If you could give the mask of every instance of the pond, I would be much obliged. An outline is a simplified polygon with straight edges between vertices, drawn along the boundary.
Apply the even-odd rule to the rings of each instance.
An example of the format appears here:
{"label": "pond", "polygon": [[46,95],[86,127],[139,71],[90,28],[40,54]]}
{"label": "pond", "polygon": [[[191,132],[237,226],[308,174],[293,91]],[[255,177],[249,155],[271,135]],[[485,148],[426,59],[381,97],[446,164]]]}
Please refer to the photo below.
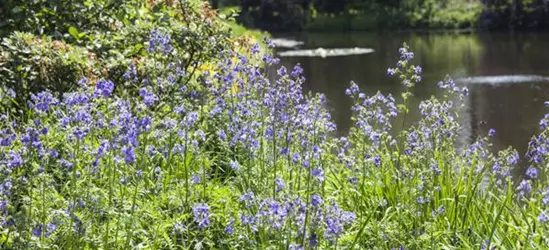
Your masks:
{"label": "pond", "polygon": [[[497,131],[492,141],[495,150],[503,149],[513,145],[523,157],[530,137],[539,132],[538,122],[549,110],[543,103],[549,99],[549,34],[502,33],[458,34],[419,34],[401,33],[385,34],[363,33],[333,34],[303,34],[278,34],[274,36],[304,42],[297,44],[299,49],[362,48],[372,48],[374,52],[360,55],[325,57],[282,57],[280,62],[288,68],[298,63],[302,65],[307,79],[304,88],[313,92],[326,93],[333,120],[337,123],[339,135],[344,135],[350,126],[351,100],[343,93],[351,80],[355,81],[367,95],[372,95],[379,91],[399,97],[403,88],[397,80],[387,77],[387,67],[394,67],[398,59],[398,48],[406,41],[416,56],[412,63],[422,65],[424,79],[413,91],[414,96],[411,101],[412,121],[420,118],[417,109],[420,101],[434,96],[441,96],[442,92],[437,88],[436,83],[448,74],[469,87],[470,94],[464,101],[466,107],[459,112],[459,119],[462,126],[459,143],[463,145],[472,142],[479,135],[486,135],[490,127]],[[400,129],[400,121],[396,120],[394,128]],[[287,48],[278,48],[279,52],[291,50]]]}

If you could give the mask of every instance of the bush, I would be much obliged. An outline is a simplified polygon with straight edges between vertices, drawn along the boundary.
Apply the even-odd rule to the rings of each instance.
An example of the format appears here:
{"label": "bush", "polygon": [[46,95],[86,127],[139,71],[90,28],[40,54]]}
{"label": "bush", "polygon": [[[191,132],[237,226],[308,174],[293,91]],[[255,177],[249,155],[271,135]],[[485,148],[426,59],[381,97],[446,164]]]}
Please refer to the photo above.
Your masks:
{"label": "bush", "polygon": [[[30,10],[39,9],[44,12],[52,2],[44,3],[9,2],[14,9],[27,10],[35,16],[27,19],[17,19],[21,12],[11,13],[8,19],[20,26],[21,30],[31,30],[26,26],[51,27],[51,36],[38,36],[42,31],[35,34],[16,32],[5,38],[1,48],[0,68],[1,85],[4,90],[13,89],[17,95],[15,108],[24,109],[31,94],[48,88],[55,93],[62,93],[72,89],[81,78],[85,76],[91,81],[102,78],[122,83],[127,68],[132,64],[140,74],[157,74],[153,71],[157,66],[144,69],[143,66],[155,61],[146,50],[146,40],[151,34],[151,30],[156,30],[172,40],[173,49],[170,56],[178,56],[180,66],[197,68],[211,62],[218,52],[229,46],[233,46],[240,35],[254,35],[253,39],[262,34],[244,31],[234,23],[233,16],[221,18],[217,16],[216,12],[200,1],[183,1],[182,6],[176,1],[154,1],[138,4],[142,1],[128,1],[120,6],[121,10],[110,10],[114,1],[103,1],[91,3],[83,1],[79,4],[73,2],[74,6],[62,1],[57,4],[72,8],[83,8],[75,15],[79,22],[72,23],[68,22],[60,26],[56,19]],[[87,8],[110,9],[99,16],[90,16],[93,12],[86,12]],[[230,28],[238,28],[239,36],[229,37]],[[71,12],[54,13],[58,18],[63,18]],[[32,22],[37,19],[38,24]]]}
{"label": "bush", "polygon": [[16,32],[11,36],[3,40],[0,49],[0,80],[4,89],[13,89],[17,95],[15,99],[18,105],[25,105],[31,93],[35,93],[47,89],[60,93],[68,91],[73,88],[78,80],[85,76],[95,79],[99,77],[101,72],[97,71],[99,63],[95,54],[84,48],[74,46],[58,40],[53,40],[48,37],[42,39],[28,33],[24,33]]}

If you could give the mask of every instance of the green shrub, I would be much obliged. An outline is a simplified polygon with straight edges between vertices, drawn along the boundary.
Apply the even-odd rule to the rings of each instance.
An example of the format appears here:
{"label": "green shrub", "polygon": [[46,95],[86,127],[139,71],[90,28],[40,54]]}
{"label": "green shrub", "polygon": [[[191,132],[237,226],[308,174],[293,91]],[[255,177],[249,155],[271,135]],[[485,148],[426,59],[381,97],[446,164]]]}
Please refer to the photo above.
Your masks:
{"label": "green shrub", "polygon": [[99,63],[95,54],[87,49],[77,46],[71,45],[59,40],[54,40],[49,37],[40,38],[28,33],[15,32],[14,34],[3,40],[0,49],[0,81],[5,89],[13,89],[17,95],[16,100],[17,105],[25,105],[30,93],[34,93],[42,90],[49,89],[56,92],[64,92],[69,90],[74,87],[78,80],[85,76],[93,78],[99,77],[101,74],[98,67]]}
{"label": "green shrub", "polygon": [[[152,1],[126,1],[116,9],[112,5],[115,1],[104,1],[92,2],[80,0],[73,2],[75,6],[69,6],[68,2],[60,1],[60,12],[45,16],[42,12],[52,7],[53,3],[40,1],[36,3],[16,2],[3,3],[10,7],[6,16],[8,25],[6,31],[19,28],[30,33],[15,32],[6,37],[0,49],[0,89],[13,89],[17,93],[16,106],[23,109],[31,94],[46,89],[61,93],[73,88],[81,78],[86,77],[92,80],[99,78],[107,79],[117,82],[123,82],[123,76],[130,65],[135,66],[140,75],[158,76],[159,67],[143,67],[157,62],[159,58],[147,52],[147,41],[153,29],[171,37],[173,49],[167,57],[180,57],[180,64],[186,67],[193,67],[189,74],[194,75],[200,66],[211,64],[219,51],[235,44],[249,45],[250,41],[229,35],[231,31],[240,35],[253,36],[255,41],[263,33],[257,32],[250,32],[235,24],[232,13],[221,17],[204,2],[197,0],[179,2],[174,0]],[[60,25],[57,18],[67,18],[67,23]],[[68,7],[77,8],[76,13],[68,12]],[[25,14],[29,14],[28,20],[19,17]],[[36,29],[36,27],[46,27],[47,29]],[[100,9],[105,12],[97,13]],[[123,88],[132,87],[128,85]]]}

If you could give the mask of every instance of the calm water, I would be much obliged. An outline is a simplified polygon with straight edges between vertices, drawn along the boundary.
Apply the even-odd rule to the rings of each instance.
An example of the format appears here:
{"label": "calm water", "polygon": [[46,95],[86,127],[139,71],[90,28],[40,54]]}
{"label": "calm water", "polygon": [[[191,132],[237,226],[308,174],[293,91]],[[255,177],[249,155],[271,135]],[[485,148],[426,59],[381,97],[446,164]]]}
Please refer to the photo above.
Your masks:
{"label": "calm water", "polygon": [[[386,69],[394,66],[398,58],[398,48],[406,41],[417,56],[412,63],[422,65],[424,72],[424,81],[415,87],[411,110],[416,110],[420,101],[434,95],[440,97],[441,93],[435,84],[449,74],[454,78],[484,76],[535,75],[549,77],[549,34],[386,34],[352,33],[350,34],[282,34],[277,37],[291,38],[305,43],[298,48],[304,49],[354,47],[364,47],[376,49],[374,53],[370,54],[340,57],[283,57],[281,63],[289,67],[299,62],[303,66],[307,80],[305,88],[314,92],[325,93],[340,134],[345,134],[350,124],[350,99],[343,93],[352,79],[369,95],[375,94],[379,89],[383,94],[393,93],[396,97],[400,96],[402,88],[399,82],[386,76]],[[489,128],[493,128],[497,131],[494,141],[495,148],[499,150],[513,145],[523,156],[531,136],[538,132],[538,122],[549,109],[544,107],[543,102],[549,99],[549,82],[534,81],[521,83],[505,82],[494,84],[468,84],[470,96],[465,100],[466,108],[458,114],[463,128],[460,138],[461,144],[471,142],[479,134],[486,134]],[[415,111],[411,116],[417,120],[419,114]]]}

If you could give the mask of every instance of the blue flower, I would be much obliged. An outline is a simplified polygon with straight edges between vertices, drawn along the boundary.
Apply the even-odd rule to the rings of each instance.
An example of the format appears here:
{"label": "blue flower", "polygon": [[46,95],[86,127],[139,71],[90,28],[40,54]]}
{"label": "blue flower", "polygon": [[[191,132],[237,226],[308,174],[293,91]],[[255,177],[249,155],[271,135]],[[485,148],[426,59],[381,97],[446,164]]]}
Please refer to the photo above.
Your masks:
{"label": "blue flower", "polygon": [[343,231],[343,227],[347,225],[351,225],[356,218],[355,213],[343,211],[335,202],[331,202],[333,203],[327,208],[325,217],[326,229],[324,233],[324,238],[333,242],[334,243]]}
{"label": "blue flower", "polygon": [[134,148],[130,146],[126,146],[122,148],[122,152],[124,155],[124,159],[126,163],[126,164],[130,164],[134,162],[135,162],[136,156]]}
{"label": "blue flower", "polygon": [[31,94],[31,99],[33,103],[36,110],[41,112],[45,112],[49,110],[51,106],[55,106],[59,103],[58,99],[54,97],[52,93],[48,91],[44,91],[37,94],[38,95]]}
{"label": "blue flower", "polygon": [[199,228],[203,229],[209,227],[210,223],[210,212],[209,207],[207,204],[203,203],[198,203],[193,206],[192,211],[193,217]]}
{"label": "blue flower", "polygon": [[7,166],[11,168],[15,168],[19,167],[23,165],[23,160],[20,154],[16,153],[12,151],[12,152],[9,153],[9,157],[6,163]]}
{"label": "blue flower", "polygon": [[157,166],[154,171],[155,173],[155,175],[159,176],[161,174],[161,170],[160,166]]}
{"label": "blue flower", "polygon": [[420,75],[422,72],[422,68],[419,66],[414,66],[413,68],[414,72],[416,75]]}
{"label": "blue flower", "polygon": [[42,234],[42,232],[43,224],[40,224],[38,225],[32,229],[32,235],[36,237],[40,237]]}
{"label": "blue flower", "polygon": [[141,88],[139,92],[139,94],[143,99],[145,105],[149,107],[154,105],[158,100],[158,97],[153,93],[147,90],[149,89],[146,88]]}
{"label": "blue flower", "polygon": [[167,31],[164,35],[161,31],[154,29],[151,32],[149,39],[147,51],[148,53],[152,53],[157,51],[161,51],[164,55],[166,55],[170,53],[172,49],[171,42],[171,38]]}
{"label": "blue flower", "polygon": [[46,234],[47,238],[49,236],[57,230],[57,226],[56,224],[52,222],[53,223],[48,223],[46,227]]}
{"label": "blue flower", "polygon": [[311,175],[315,178],[320,182],[323,182],[324,180],[324,172],[323,170],[319,168],[316,168],[311,170]]}
{"label": "blue flower", "polygon": [[231,217],[225,228],[224,232],[229,235],[233,234],[234,230],[234,223],[235,219]]}
{"label": "blue flower", "polygon": [[532,188],[529,181],[523,179],[520,183],[518,189],[519,190],[521,195],[523,195],[527,194],[531,192]]}
{"label": "blue flower", "polygon": [[252,55],[255,54],[256,54],[260,53],[261,49],[260,45],[256,43],[256,44],[253,45],[250,52]]}
{"label": "blue flower", "polygon": [[191,178],[191,182],[194,184],[199,184],[201,179],[200,176],[201,175],[194,174]]}
{"label": "blue flower", "polygon": [[111,96],[111,95],[114,90],[114,84],[112,81],[104,80],[99,80],[96,84],[96,88],[94,92],[94,97],[102,97],[106,98]]}
{"label": "blue flower", "polygon": [[238,171],[240,168],[240,164],[239,166],[238,162],[234,161],[231,161],[230,164],[231,169],[236,170],[234,171]]}
{"label": "blue flower", "polygon": [[276,178],[275,179],[276,192],[278,192],[282,191],[285,186],[285,183],[283,179],[278,177]]}
{"label": "blue flower", "polygon": [[323,202],[322,197],[316,194],[313,194],[311,197],[311,203],[314,207],[318,209],[322,203]]}
{"label": "blue flower", "polygon": [[541,212],[538,217],[538,221],[541,223],[546,223],[548,221],[548,217],[546,216],[544,212]]}
{"label": "blue flower", "polygon": [[381,165],[381,157],[378,155],[377,154],[374,158],[374,164],[377,168],[378,167]]}
{"label": "blue flower", "polygon": [[173,228],[173,232],[177,234],[179,234],[183,233],[183,232],[185,228],[183,224],[181,223],[176,223]]}
{"label": "blue flower", "polygon": [[538,176],[538,169],[534,167],[531,167],[527,169],[526,174],[529,178],[534,179],[536,179]]}

